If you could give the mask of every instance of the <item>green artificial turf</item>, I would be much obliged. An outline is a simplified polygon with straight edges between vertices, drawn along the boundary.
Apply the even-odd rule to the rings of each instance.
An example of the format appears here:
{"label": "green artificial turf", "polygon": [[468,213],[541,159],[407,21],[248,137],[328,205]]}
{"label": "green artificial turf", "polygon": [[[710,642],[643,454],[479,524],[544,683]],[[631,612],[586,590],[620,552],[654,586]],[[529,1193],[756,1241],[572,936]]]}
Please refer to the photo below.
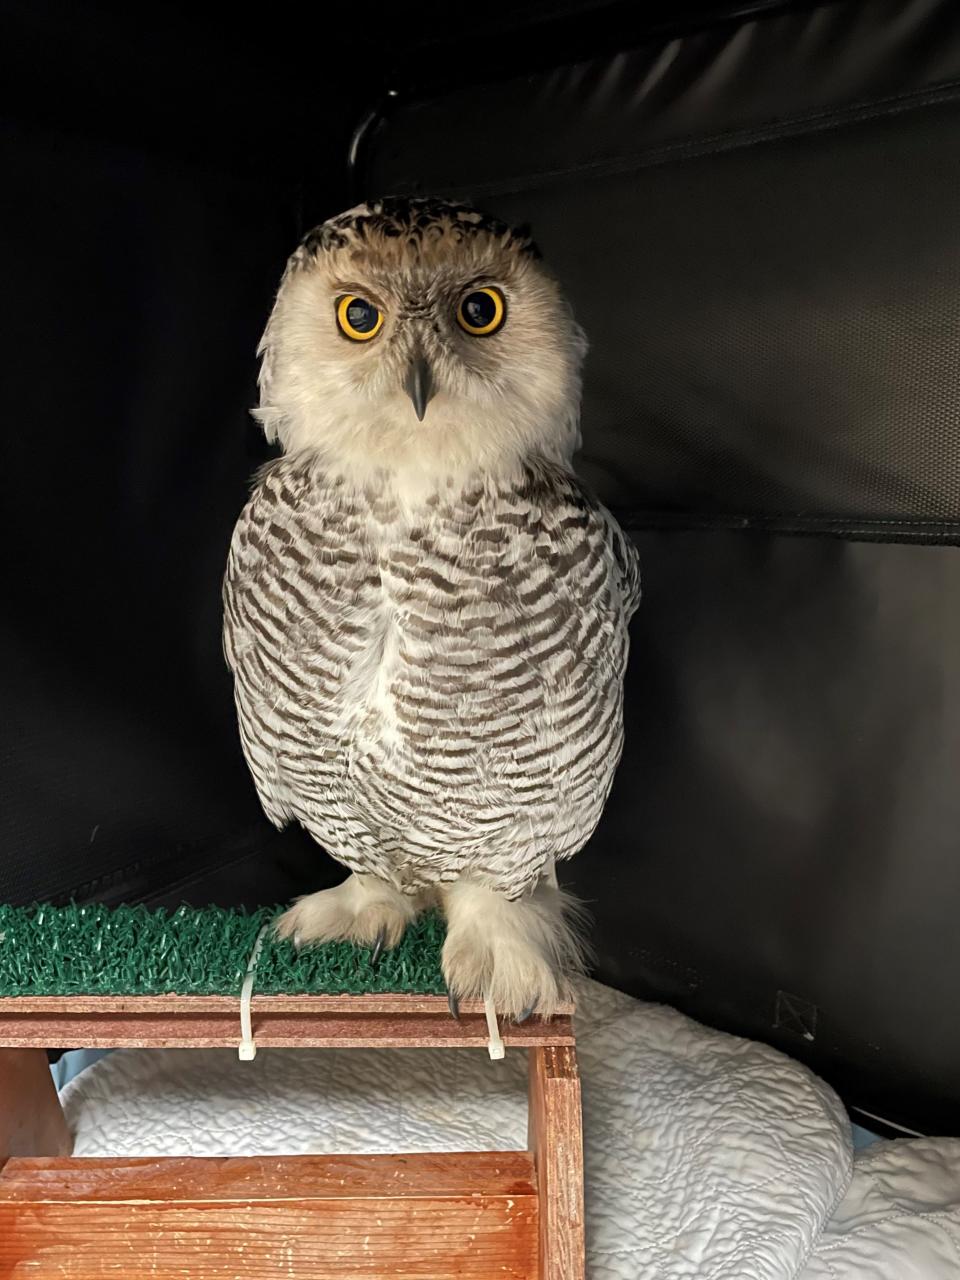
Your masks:
{"label": "green artificial turf", "polygon": [[[169,912],[137,906],[106,907],[99,905],[53,907],[43,904],[25,908],[0,905],[0,996],[93,994],[238,994],[259,930],[278,913],[275,907],[246,912],[210,907]],[[387,993],[442,994],[445,989],[439,966],[445,927],[437,914],[427,913],[410,926],[401,944],[371,964],[371,950],[345,943],[330,943],[297,951],[292,944],[267,933],[257,966],[254,990],[260,994],[380,994]]]}

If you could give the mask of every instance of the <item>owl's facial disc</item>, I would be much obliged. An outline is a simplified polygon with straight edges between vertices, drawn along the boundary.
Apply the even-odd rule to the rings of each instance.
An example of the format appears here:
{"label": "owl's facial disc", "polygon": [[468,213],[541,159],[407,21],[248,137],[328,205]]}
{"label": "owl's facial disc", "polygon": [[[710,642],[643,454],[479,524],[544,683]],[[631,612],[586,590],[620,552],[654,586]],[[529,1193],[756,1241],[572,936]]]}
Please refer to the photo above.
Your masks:
{"label": "owl's facial disc", "polygon": [[504,473],[530,454],[568,460],[576,443],[583,339],[556,281],[540,264],[527,236],[464,206],[399,198],[361,206],[327,222],[307,236],[289,263],[262,344],[260,421],[288,452],[312,450],[357,483],[390,481],[413,487],[446,484],[455,476]]}
{"label": "owl's facial disc", "polygon": [[411,359],[403,385],[404,389],[411,399],[418,421],[423,421],[427,406],[435,391],[432,369],[425,356],[417,351]]}

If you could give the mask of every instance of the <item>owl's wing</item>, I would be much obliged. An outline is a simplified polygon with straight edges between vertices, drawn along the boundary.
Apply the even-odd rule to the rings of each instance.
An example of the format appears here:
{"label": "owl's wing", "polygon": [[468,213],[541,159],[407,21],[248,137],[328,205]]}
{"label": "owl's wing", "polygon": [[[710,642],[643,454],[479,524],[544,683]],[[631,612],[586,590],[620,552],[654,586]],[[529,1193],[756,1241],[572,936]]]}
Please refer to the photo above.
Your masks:
{"label": "owl's wing", "polygon": [[[575,523],[581,527],[584,541],[590,545],[601,544],[610,562],[620,599],[624,622],[629,621],[639,605],[641,594],[641,580],[639,554],[634,544],[621,528],[612,514],[584,487],[576,476],[568,473],[558,485],[556,490],[560,513],[570,505],[577,514]],[[565,516],[557,527],[562,529],[573,524],[570,516]]]}
{"label": "owl's wing", "polygon": [[609,511],[599,503],[595,503],[597,517],[604,527],[605,535],[617,568],[625,621],[629,621],[637,609],[641,598],[641,579],[639,554],[632,540],[625,534]]}
{"label": "owl's wing", "polygon": [[269,572],[270,565],[263,537],[266,501],[261,487],[255,491],[237,521],[231,543],[223,585],[223,649],[227,665],[234,677],[234,691],[241,745],[263,810],[274,825],[282,829],[290,819],[277,760],[274,724],[283,690],[271,676],[272,663],[264,664],[264,643],[269,643],[278,651],[272,656],[282,665],[286,660],[283,633],[277,629],[267,630],[270,620],[264,618],[263,601],[274,597]]}

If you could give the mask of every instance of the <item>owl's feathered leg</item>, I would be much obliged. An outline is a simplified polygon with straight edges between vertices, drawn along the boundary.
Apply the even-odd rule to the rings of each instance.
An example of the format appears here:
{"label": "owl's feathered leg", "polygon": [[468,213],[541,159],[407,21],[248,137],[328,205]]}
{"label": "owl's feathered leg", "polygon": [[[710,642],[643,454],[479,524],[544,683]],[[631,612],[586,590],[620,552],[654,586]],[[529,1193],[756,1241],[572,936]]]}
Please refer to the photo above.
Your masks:
{"label": "owl's feathered leg", "polygon": [[426,903],[419,896],[403,894],[393,886],[373,876],[352,874],[341,885],[299,898],[276,922],[276,931],[280,936],[292,939],[298,946],[329,941],[348,941],[377,948],[377,956],[382,947],[394,947],[399,943],[407,927]]}
{"label": "owl's feathered leg", "polygon": [[518,1019],[533,1012],[545,1017],[551,1016],[563,1000],[569,997],[569,977],[583,969],[583,948],[569,917],[576,917],[576,903],[554,885],[542,880],[532,892],[513,900],[477,882],[465,878],[441,890],[441,903],[447,919],[447,935],[441,961],[453,1009],[462,998],[490,996],[499,1013]]}

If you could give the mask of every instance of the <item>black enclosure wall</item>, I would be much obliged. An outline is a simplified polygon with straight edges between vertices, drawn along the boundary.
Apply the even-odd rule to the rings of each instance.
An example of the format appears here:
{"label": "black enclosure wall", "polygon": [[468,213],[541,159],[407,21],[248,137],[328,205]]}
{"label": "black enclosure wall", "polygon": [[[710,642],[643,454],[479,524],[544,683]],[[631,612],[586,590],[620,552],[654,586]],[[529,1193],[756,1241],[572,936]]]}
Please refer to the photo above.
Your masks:
{"label": "black enclosure wall", "polygon": [[837,0],[834,4],[713,6],[519,5],[505,13],[450,16],[426,3],[417,23],[357,14],[335,38],[350,56],[329,57],[321,33],[284,11],[255,32],[171,5],[152,8],[148,40],[118,5],[23,6],[10,10],[20,56],[5,80],[3,256],[5,362],[2,857],[2,898],[271,902],[339,876],[298,831],[275,834],[261,815],[240,757],[219,640],[219,575],[248,474],[267,453],[246,412],[254,400],[254,349],[285,256],[303,228],[363,194],[425,192],[468,197],[509,219],[529,222],[590,336],[580,468],[640,545],[646,596],[633,628],[626,753],[603,824],[565,877],[593,906],[600,978],[801,1056],[865,1110],[914,1127],[960,1132],[960,849],[960,8],[948,0]]}

